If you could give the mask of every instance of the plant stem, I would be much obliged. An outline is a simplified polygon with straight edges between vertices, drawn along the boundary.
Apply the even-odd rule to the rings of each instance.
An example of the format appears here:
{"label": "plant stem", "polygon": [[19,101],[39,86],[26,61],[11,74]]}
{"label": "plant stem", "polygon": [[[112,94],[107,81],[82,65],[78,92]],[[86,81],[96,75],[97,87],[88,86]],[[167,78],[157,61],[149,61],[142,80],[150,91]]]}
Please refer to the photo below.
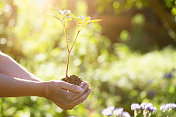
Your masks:
{"label": "plant stem", "polygon": [[137,112],[138,111],[134,110],[134,117],[137,117]]}
{"label": "plant stem", "polygon": [[65,75],[66,73],[66,81],[68,77],[68,74],[69,62],[70,54],[74,46],[80,32],[84,27],[84,26],[79,29],[73,43],[70,49],[69,48],[68,44],[68,40],[67,36],[66,31],[65,23],[63,23],[64,31],[64,33],[66,41],[68,53],[67,64],[66,71]]}
{"label": "plant stem", "polygon": [[63,25],[64,29],[64,33],[66,41],[68,53],[69,51],[68,40],[66,31],[65,22]]}
{"label": "plant stem", "polygon": [[80,32],[80,30],[78,30],[76,37],[72,45],[70,51],[69,49],[70,53],[75,43]]}
{"label": "plant stem", "polygon": [[65,110],[62,112],[63,116],[64,117],[68,117],[69,116],[67,110]]}
{"label": "plant stem", "polygon": [[66,81],[68,77],[67,73],[68,75],[68,69],[69,63],[70,51],[68,53],[67,63],[66,74]]}
{"label": "plant stem", "polygon": [[69,59],[70,53],[68,44],[68,40],[66,30],[65,23],[63,23],[64,31],[65,38],[67,46],[68,54],[67,64],[66,73],[66,81],[68,77],[67,73],[68,75],[68,71]]}
{"label": "plant stem", "polygon": [[2,98],[0,98],[0,117],[2,117]]}
{"label": "plant stem", "polygon": [[167,117],[170,117],[170,112],[168,110],[167,115]]}
{"label": "plant stem", "polygon": [[70,53],[77,39],[79,34],[81,31],[85,26],[84,24],[83,26],[79,28],[77,34],[73,43],[71,47],[70,51]]}
{"label": "plant stem", "polygon": [[1,97],[0,100],[0,107],[1,105],[0,112],[0,117],[3,117],[3,105],[2,105],[4,101],[4,98]]}

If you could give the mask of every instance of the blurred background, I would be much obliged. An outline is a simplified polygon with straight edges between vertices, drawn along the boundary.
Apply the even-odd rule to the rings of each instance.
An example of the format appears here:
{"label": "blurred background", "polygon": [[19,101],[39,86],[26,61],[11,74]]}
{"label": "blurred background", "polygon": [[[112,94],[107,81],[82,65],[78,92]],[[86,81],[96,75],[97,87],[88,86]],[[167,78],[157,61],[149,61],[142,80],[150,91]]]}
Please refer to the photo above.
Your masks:
{"label": "blurred background", "polygon": [[[70,60],[69,75],[76,74],[85,81],[89,82],[93,91],[86,101],[82,104],[69,111],[63,111],[58,107],[46,99],[35,97],[3,98],[1,104],[2,112],[2,116],[27,117],[64,117],[68,116],[89,117],[102,117],[101,111],[108,106],[122,107],[133,116],[130,106],[133,103],[150,102],[159,109],[160,105],[167,103],[176,103],[176,75],[175,71],[176,65],[176,0],[87,0],[0,0],[0,50],[9,55],[35,75],[46,81],[54,79],[59,80],[65,76],[67,53],[62,24],[47,14],[51,13],[53,7],[63,10],[68,9],[78,16],[90,16],[94,19],[102,19],[100,23],[89,24],[80,34],[71,54]],[[157,114],[151,115],[154,117],[162,117],[162,112],[158,110]],[[70,35],[75,36],[75,31],[69,31]],[[172,117],[176,116],[176,113],[171,112]]]}

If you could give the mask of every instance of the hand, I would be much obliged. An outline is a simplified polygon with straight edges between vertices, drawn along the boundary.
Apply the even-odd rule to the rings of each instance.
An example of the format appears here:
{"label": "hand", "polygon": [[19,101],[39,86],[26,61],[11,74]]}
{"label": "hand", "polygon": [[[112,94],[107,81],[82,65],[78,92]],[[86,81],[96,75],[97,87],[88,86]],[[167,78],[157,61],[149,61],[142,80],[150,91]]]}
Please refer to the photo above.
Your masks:
{"label": "hand", "polygon": [[77,105],[81,103],[87,98],[91,91],[88,87],[90,86],[85,82],[82,82],[80,86],[76,86],[65,82],[63,81],[58,81],[54,80],[56,81],[50,81],[46,84],[49,84],[47,85],[47,89],[44,97],[50,100],[56,104],[56,105],[65,110],[71,109],[75,107]]}
{"label": "hand", "polygon": [[80,85],[80,87],[84,90],[82,92],[75,94],[71,95],[73,96],[72,101],[73,102],[68,105],[68,109],[72,109],[73,108],[77,105],[82,103],[88,96],[92,91],[93,90],[89,89],[89,84],[88,86],[87,82],[82,82]]}

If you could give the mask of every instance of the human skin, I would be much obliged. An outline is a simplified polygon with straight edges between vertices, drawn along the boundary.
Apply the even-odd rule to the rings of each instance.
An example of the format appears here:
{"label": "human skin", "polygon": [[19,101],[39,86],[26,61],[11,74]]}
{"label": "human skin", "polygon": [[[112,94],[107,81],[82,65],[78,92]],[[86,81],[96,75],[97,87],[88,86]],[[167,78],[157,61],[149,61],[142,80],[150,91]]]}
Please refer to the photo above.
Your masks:
{"label": "human skin", "polygon": [[71,109],[75,107],[77,105],[81,103],[87,98],[91,91],[91,89],[89,89],[89,85],[85,82],[82,82],[80,86],[76,86],[59,80],[46,81],[42,81],[42,80],[36,77],[25,69],[11,58],[5,54],[4,54],[0,52],[0,97],[13,97],[32,96],[36,96],[43,97],[51,101],[61,108],[65,110]]}
{"label": "human skin", "polygon": [[1,52],[0,53],[0,73],[3,74],[14,77],[18,77],[18,78],[27,80],[36,81],[42,81],[42,80],[38,78],[34,75],[28,71],[23,67],[19,64],[13,59],[9,56]]}

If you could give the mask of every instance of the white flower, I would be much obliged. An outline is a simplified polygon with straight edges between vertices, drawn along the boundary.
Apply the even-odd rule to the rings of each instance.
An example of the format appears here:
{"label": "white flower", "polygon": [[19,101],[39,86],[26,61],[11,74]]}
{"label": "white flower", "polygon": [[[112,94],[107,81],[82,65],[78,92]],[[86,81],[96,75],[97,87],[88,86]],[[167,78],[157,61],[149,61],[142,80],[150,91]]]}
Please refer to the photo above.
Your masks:
{"label": "white flower", "polygon": [[147,110],[148,108],[149,107],[154,105],[150,103],[142,103],[140,106],[143,108],[141,109]]}
{"label": "white flower", "polygon": [[160,108],[161,111],[165,112],[165,105],[161,105]]}
{"label": "white flower", "polygon": [[170,111],[175,109],[176,108],[176,104],[172,103],[168,103],[160,106],[160,110],[164,112],[166,111]]}
{"label": "white flower", "polygon": [[131,106],[131,110],[138,111],[136,112],[140,111],[141,107],[139,104],[135,103],[134,102]]}
{"label": "white flower", "polygon": [[122,115],[122,117],[131,117],[129,113],[127,112],[123,112]]}
{"label": "white flower", "polygon": [[72,12],[70,10],[58,10],[61,15],[68,15]]}
{"label": "white flower", "polygon": [[58,11],[62,16],[64,13],[64,11],[62,10],[58,10]]}
{"label": "white flower", "polygon": [[121,108],[116,108],[113,112],[114,115],[116,116],[120,116],[122,114],[123,110],[123,108],[119,107]]}
{"label": "white flower", "polygon": [[110,106],[102,110],[102,114],[106,116],[111,116],[113,111],[115,107],[114,106]]}
{"label": "white flower", "polygon": [[149,111],[155,113],[156,113],[157,110],[156,107],[152,106],[150,108],[149,106]]}
{"label": "white flower", "polygon": [[64,15],[68,15],[72,12],[69,10],[64,10],[63,13],[64,11]]}

